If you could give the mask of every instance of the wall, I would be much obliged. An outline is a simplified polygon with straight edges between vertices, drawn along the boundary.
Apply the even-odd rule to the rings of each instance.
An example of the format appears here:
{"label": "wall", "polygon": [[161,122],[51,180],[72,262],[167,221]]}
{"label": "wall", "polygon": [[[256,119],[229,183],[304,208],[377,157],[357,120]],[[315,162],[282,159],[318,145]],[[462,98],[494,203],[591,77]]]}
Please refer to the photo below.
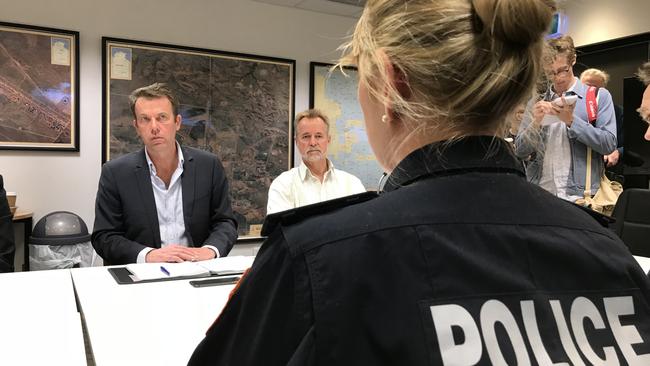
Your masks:
{"label": "wall", "polygon": [[0,0],[0,21],[35,25],[80,31],[80,153],[68,153],[16,151],[0,151],[0,172],[4,177],[6,190],[18,192],[18,207],[34,212],[35,222],[47,213],[57,210],[68,210],[79,214],[91,229],[94,218],[94,202],[101,165],[101,97],[101,37],[106,36],[296,59],[296,110],[307,108],[309,99],[309,61],[331,62],[337,55],[336,49],[354,25],[355,19],[276,6],[245,0],[122,0],[100,1],[76,0],[43,1],[33,0]]}
{"label": "wall", "polygon": [[569,19],[567,33],[573,37],[576,46],[580,46],[647,32],[650,31],[650,0],[621,0],[617,1],[605,0],[572,0],[561,2],[561,6]]}

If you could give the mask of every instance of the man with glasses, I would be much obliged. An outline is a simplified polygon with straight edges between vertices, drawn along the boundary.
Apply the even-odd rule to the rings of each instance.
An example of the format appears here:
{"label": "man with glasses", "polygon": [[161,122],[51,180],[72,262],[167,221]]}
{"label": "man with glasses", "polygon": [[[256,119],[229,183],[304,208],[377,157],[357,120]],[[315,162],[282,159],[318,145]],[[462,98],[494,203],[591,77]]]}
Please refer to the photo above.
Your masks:
{"label": "man with glasses", "polygon": [[[522,158],[530,158],[527,168],[527,174],[530,181],[539,185],[558,197],[574,202],[585,195],[588,155],[591,154],[591,174],[590,195],[595,194],[600,186],[600,177],[604,170],[604,161],[603,156],[612,153],[616,148],[616,122],[611,94],[604,88],[598,89],[595,98],[596,103],[588,114],[587,86],[574,76],[573,67],[576,62],[576,51],[571,37],[565,36],[548,41],[545,54],[545,75],[549,81],[549,86],[538,102],[531,100],[528,106],[529,112],[523,122],[516,140],[516,155]],[[590,114],[595,117],[592,122],[589,117]]]}
{"label": "man with glasses", "polygon": [[176,133],[180,129],[182,120],[177,100],[165,84],[156,83],[136,90],[130,96],[130,106],[134,117],[133,125],[144,146],[140,151],[131,153],[108,162],[103,166],[97,194],[92,244],[100,256],[109,264],[118,264],[150,262],[175,262],[205,260],[228,255],[237,237],[237,225],[232,212],[227,181],[223,167],[215,155],[194,148],[182,147],[176,142]]}

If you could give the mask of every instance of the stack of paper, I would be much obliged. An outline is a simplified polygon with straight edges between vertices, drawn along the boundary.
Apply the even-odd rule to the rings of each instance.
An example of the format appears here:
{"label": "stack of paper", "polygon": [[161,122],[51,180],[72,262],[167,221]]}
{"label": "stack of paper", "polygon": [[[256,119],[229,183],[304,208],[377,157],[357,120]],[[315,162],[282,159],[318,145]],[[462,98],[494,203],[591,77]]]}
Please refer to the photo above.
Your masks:
{"label": "stack of paper", "polygon": [[131,264],[126,266],[127,270],[133,274],[133,280],[137,281],[157,279],[163,279],[169,277],[201,277],[210,276],[210,271],[194,262],[181,262],[179,263],[151,263]]}
{"label": "stack of paper", "polygon": [[199,265],[208,270],[211,274],[220,275],[240,274],[252,266],[255,257],[251,256],[233,256],[231,257],[227,257],[198,262]]}

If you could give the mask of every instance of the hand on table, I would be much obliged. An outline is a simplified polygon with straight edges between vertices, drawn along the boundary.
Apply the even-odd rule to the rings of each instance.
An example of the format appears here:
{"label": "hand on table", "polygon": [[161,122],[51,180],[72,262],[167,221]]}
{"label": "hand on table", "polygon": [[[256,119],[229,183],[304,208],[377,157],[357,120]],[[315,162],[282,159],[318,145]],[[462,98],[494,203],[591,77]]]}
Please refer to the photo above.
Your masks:
{"label": "hand on table", "polygon": [[173,244],[164,247],[152,250],[148,252],[145,258],[146,262],[174,262],[195,261],[206,260],[215,258],[215,253],[212,249],[203,247],[204,248],[192,248]]}

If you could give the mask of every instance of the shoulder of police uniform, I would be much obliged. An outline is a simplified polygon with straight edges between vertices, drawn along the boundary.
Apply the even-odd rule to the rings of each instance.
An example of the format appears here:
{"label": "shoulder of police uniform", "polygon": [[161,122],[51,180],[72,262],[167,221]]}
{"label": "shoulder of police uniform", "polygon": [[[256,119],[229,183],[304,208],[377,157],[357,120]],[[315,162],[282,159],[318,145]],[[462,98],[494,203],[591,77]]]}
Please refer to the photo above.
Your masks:
{"label": "shoulder of police uniform", "polygon": [[327,214],[343,208],[359,204],[378,197],[376,192],[365,192],[358,194],[339,198],[283,211],[267,215],[264,221],[261,234],[265,237],[269,235],[280,226],[288,226],[295,225],[309,219]]}

